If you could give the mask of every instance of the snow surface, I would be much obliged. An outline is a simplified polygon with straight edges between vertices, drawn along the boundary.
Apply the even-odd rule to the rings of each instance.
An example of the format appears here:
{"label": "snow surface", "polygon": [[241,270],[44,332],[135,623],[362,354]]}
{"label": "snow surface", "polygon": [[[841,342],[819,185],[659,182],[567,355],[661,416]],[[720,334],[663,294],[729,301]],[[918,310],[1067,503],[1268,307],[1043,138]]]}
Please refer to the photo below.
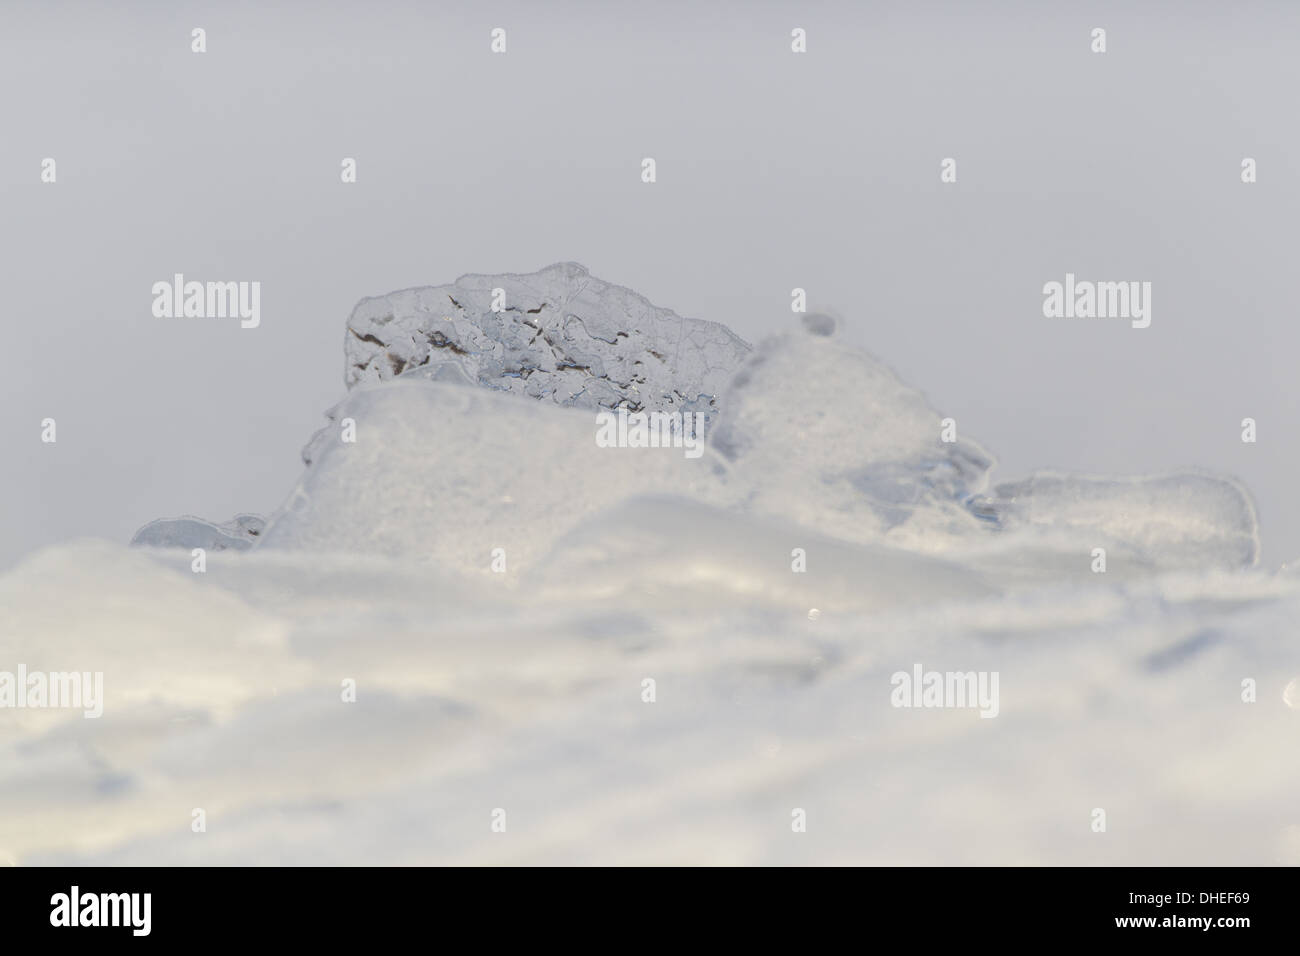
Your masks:
{"label": "snow surface", "polygon": [[[407,373],[392,379],[370,363],[311,445],[311,463],[250,550],[210,553],[205,574],[192,573],[189,551],[87,541],[42,550],[0,577],[0,658],[38,670],[103,670],[106,702],[99,721],[72,711],[0,711],[0,855],[21,863],[866,863],[1125,864],[1300,863],[1299,575],[1256,568],[1259,532],[1250,496],[1234,482],[1202,473],[1118,479],[1043,474],[989,488],[993,457],[972,441],[941,442],[939,412],[877,359],[839,343],[825,321],[741,354],[702,458],[674,449],[598,448],[594,410]],[[1000,713],[892,707],[891,675],[914,667],[998,672]],[[192,808],[207,811],[207,833],[190,832]],[[791,832],[792,809],[807,811],[807,833]],[[491,832],[493,809],[507,810],[507,833]],[[1091,831],[1093,808],[1106,809],[1107,833]],[[1107,548],[1107,573],[1092,572],[1095,547]],[[341,702],[343,680],[357,681],[357,702]],[[1258,702],[1242,702],[1244,679],[1257,682]],[[795,548],[806,554],[806,573],[791,572]],[[644,679],[656,681],[656,702],[642,701]],[[505,572],[491,570],[495,548],[505,549]],[[354,422],[356,442],[343,441],[342,419]]]}
{"label": "snow surface", "polygon": [[[469,578],[405,560],[264,549],[210,556],[207,575],[191,574],[185,552],[146,552],[95,541],[45,550],[0,579],[0,653],[34,667],[104,670],[107,705],[99,721],[54,711],[8,712],[0,724],[0,852],[26,863],[904,863],[1300,863],[1296,712],[1282,701],[1285,686],[1300,673],[1294,624],[1300,609],[1300,582],[1255,572],[1160,576],[1121,586],[1082,575],[1026,590],[989,593],[970,569],[841,544],[718,513],[701,525],[700,504],[629,501],[613,519],[562,545],[537,588],[507,576]],[[1000,715],[890,707],[890,675],[920,662],[927,668],[999,671]],[[795,541],[809,548],[809,572],[795,577],[773,555]],[[1241,678],[1259,680],[1259,703],[1239,702]],[[1093,807],[1108,810],[1108,833],[1088,830]],[[490,812],[507,809],[508,833],[490,833]],[[358,681],[357,703],[340,703],[341,679]],[[793,807],[808,811],[808,833],[790,832]],[[207,810],[207,833],[190,832],[191,808]],[[640,701],[643,678],[657,680],[657,702]],[[635,531],[658,548],[636,548],[623,532]]]}

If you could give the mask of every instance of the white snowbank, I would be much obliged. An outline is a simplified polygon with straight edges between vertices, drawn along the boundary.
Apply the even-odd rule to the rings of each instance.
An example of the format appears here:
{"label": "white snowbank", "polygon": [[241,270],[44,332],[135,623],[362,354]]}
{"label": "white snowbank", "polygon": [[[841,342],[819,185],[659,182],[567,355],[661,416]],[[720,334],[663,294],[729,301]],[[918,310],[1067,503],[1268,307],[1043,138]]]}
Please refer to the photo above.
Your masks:
{"label": "white snowbank", "polygon": [[[841,347],[815,322],[812,332],[764,343],[742,370],[700,459],[676,449],[598,448],[594,412],[413,377],[353,389],[312,445],[311,466],[250,551],[218,551],[194,574],[189,551],[83,543],[39,552],[0,578],[0,667],[105,672],[104,717],[92,721],[71,710],[0,710],[0,855],[25,863],[1297,863],[1298,699],[1300,577],[1254,570],[1258,533],[1250,498],[1231,481],[1199,475],[1117,480],[1044,475],[985,491],[993,459],[971,441],[942,442],[939,413],[874,358]],[[997,674],[1000,700],[990,720],[973,710],[894,707],[894,675],[914,671]],[[1109,549],[1106,574],[1091,570],[1096,547]],[[807,833],[791,832],[794,810],[807,812]],[[207,832],[191,831],[193,809],[206,811]],[[495,809],[506,810],[506,833],[491,831]],[[1095,809],[1106,811],[1106,832],[1094,832]]]}
{"label": "white snowbank", "polygon": [[[1258,573],[1157,576],[1131,586],[1058,584],[996,597],[923,555],[904,574],[879,552],[807,537],[807,577],[786,585],[768,551],[786,535],[664,500],[629,504],[603,534],[566,539],[538,588],[502,576],[463,578],[407,561],[266,550],[212,555],[206,575],[192,574],[185,552],[132,552],[116,546],[84,545],[45,550],[0,580],[0,655],[46,668],[104,668],[105,717],[91,721],[69,711],[0,712],[0,849],[20,862],[165,863],[1294,863],[1299,715],[1281,696],[1300,669],[1300,645],[1289,636],[1300,608],[1300,583]],[[919,663],[928,669],[999,672],[1000,714],[986,721],[972,711],[892,708],[890,675]],[[661,550],[618,552],[623,530],[704,557],[676,564]],[[807,810],[808,833],[791,833],[792,809]],[[1258,681],[1258,703],[1241,702],[1242,679]],[[207,833],[190,832],[193,808],[207,811]],[[490,832],[493,809],[507,810],[507,833]],[[357,681],[357,703],[341,702],[342,680]],[[1106,809],[1107,833],[1091,832],[1091,812]],[[642,702],[644,679],[656,680],[656,702]],[[587,563],[604,552],[611,560],[603,572]],[[635,577],[609,571],[632,560]]]}
{"label": "white snowbank", "polygon": [[[322,433],[312,447],[313,463],[262,534],[261,547],[383,554],[430,561],[441,567],[488,571],[494,549],[505,549],[507,568],[531,566],[563,535],[592,515],[632,494],[668,489],[719,504],[734,498],[719,478],[722,466],[714,454],[688,459],[681,448],[598,448],[596,413],[551,406],[492,391],[405,378],[391,384],[356,388],[335,411],[341,427]],[[355,422],[355,441],[344,441],[343,422]]]}
{"label": "white snowbank", "polygon": [[508,565],[526,569],[549,551],[562,536],[585,526],[604,510],[635,495],[673,495],[755,518],[767,518],[845,542],[956,557],[989,556],[988,570],[1012,578],[1090,570],[1093,549],[1106,548],[1109,573],[1128,576],[1161,570],[1250,567],[1258,557],[1258,525],[1248,493],[1233,481],[1202,474],[1112,478],[1036,475],[985,494],[994,458],[966,436],[944,442],[941,414],[878,359],[819,334],[794,334],[767,340],[746,363],[727,392],[703,457],[688,460],[681,449],[598,448],[594,411],[560,408],[489,390],[406,377],[382,385],[357,387],[331,412],[335,422],[313,439],[303,479],[261,534],[261,546],[398,555],[465,570],[487,571],[494,548],[505,548]]}

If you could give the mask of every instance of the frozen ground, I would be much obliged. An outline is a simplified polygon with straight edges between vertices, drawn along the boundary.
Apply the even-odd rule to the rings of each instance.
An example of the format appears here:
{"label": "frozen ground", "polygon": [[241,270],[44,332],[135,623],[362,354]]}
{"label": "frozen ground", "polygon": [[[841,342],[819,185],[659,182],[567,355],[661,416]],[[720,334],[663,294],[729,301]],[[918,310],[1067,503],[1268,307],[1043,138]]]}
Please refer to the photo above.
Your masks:
{"label": "frozen ground", "polygon": [[[205,573],[192,572],[190,550],[90,542],[38,551],[0,579],[0,660],[43,671],[103,671],[106,699],[100,720],[67,710],[0,710],[0,857],[19,863],[1098,863],[1300,863],[1300,575],[1257,566],[1258,532],[1250,497],[1233,482],[1206,473],[1140,478],[1039,475],[990,487],[991,455],[970,440],[940,441],[942,414],[874,358],[845,348],[815,320],[808,330],[759,344],[721,398],[705,455],[689,460],[680,449],[597,448],[594,411],[432,376],[357,382],[310,445],[305,475],[247,549],[210,550]],[[975,709],[893,707],[891,675],[924,670],[998,673],[998,716],[984,720]],[[191,831],[193,809],[206,811],[207,832]],[[806,811],[807,832],[792,831],[793,810]],[[1094,573],[1095,548],[1106,549],[1106,573]],[[793,550],[806,554],[807,572],[792,572]],[[168,544],[189,525],[153,531]],[[356,702],[343,702],[343,681],[356,681]],[[495,810],[505,810],[506,832],[492,832]],[[1257,701],[1242,702],[1245,680],[1255,681]],[[1106,832],[1093,831],[1095,809],[1106,811]]]}

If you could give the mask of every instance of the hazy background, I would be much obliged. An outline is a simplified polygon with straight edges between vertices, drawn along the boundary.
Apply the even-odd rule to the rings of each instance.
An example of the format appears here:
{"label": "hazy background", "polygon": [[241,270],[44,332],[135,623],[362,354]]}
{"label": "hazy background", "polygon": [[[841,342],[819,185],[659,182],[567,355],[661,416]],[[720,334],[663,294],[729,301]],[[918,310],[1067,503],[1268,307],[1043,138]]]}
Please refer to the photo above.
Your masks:
{"label": "hazy background", "polygon": [[[148,519],[188,512],[216,520],[276,507],[300,474],[299,450],[343,391],[343,323],[358,298],[477,272],[527,272],[567,258],[683,314],[725,322],[750,341],[789,325],[792,287],[847,317],[846,337],[883,357],[1000,459],[999,480],[1040,468],[1135,474],[1195,466],[1242,477],[1258,499],[1266,563],[1300,557],[1300,510],[1292,505],[1300,461],[1292,250],[1299,203],[1300,6],[1286,3],[785,3],[380,3],[354,4],[2,3],[0,11],[0,257],[5,295],[0,440],[0,568],[44,545],[93,534],[123,542]],[[198,280],[261,280],[262,327],[243,331],[236,320],[155,320],[150,285],[177,272]],[[1089,279],[1152,281],[1153,323],[1043,319],[1041,285],[1070,271]],[[359,183],[339,183],[342,157],[358,159]],[[939,183],[939,161],[957,158],[959,183]],[[509,53],[489,53],[489,30],[507,29]],[[1090,29],[1107,28],[1109,53],[1090,53]],[[1242,157],[1258,159],[1259,183],[1240,183]],[[808,54],[790,53],[790,29],[808,30]],[[40,161],[57,159],[58,185],[40,184]],[[641,157],[657,158],[659,182],[640,182]],[[1258,419],[1259,444],[1242,444],[1239,422]],[[208,53],[190,53],[190,29],[207,29]],[[58,444],[40,442],[42,418],[58,419]]]}

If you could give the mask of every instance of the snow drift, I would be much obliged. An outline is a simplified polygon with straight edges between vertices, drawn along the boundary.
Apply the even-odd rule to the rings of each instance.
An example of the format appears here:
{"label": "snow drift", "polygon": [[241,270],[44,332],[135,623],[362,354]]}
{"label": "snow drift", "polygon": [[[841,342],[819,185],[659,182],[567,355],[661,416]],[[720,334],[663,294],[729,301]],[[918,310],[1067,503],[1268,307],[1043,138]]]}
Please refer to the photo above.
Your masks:
{"label": "snow drift", "polygon": [[[348,392],[307,447],[304,475],[262,526],[176,520],[142,530],[135,549],[91,541],[40,551],[0,578],[0,662],[104,672],[104,718],[90,722],[69,711],[0,711],[0,857],[23,863],[1300,863],[1299,769],[1295,757],[1300,577],[1256,569],[1259,530],[1249,494],[1234,481],[1204,473],[1120,478],[1042,474],[991,486],[994,457],[964,434],[945,442],[941,412],[879,360],[839,341],[825,316],[752,349],[721,326],[676,317],[569,264],[528,276],[478,276],[362,302],[347,323]],[[695,460],[672,448],[598,447],[596,412],[618,406],[708,412],[708,448]],[[996,719],[965,709],[895,707],[892,678],[916,669],[1000,675]],[[807,813],[808,832],[791,832],[793,810]],[[212,549],[199,574],[188,547]],[[207,813],[206,833],[190,828],[195,807]],[[494,810],[507,812],[506,833],[490,830]],[[505,288],[505,310],[492,311],[493,289]]]}

